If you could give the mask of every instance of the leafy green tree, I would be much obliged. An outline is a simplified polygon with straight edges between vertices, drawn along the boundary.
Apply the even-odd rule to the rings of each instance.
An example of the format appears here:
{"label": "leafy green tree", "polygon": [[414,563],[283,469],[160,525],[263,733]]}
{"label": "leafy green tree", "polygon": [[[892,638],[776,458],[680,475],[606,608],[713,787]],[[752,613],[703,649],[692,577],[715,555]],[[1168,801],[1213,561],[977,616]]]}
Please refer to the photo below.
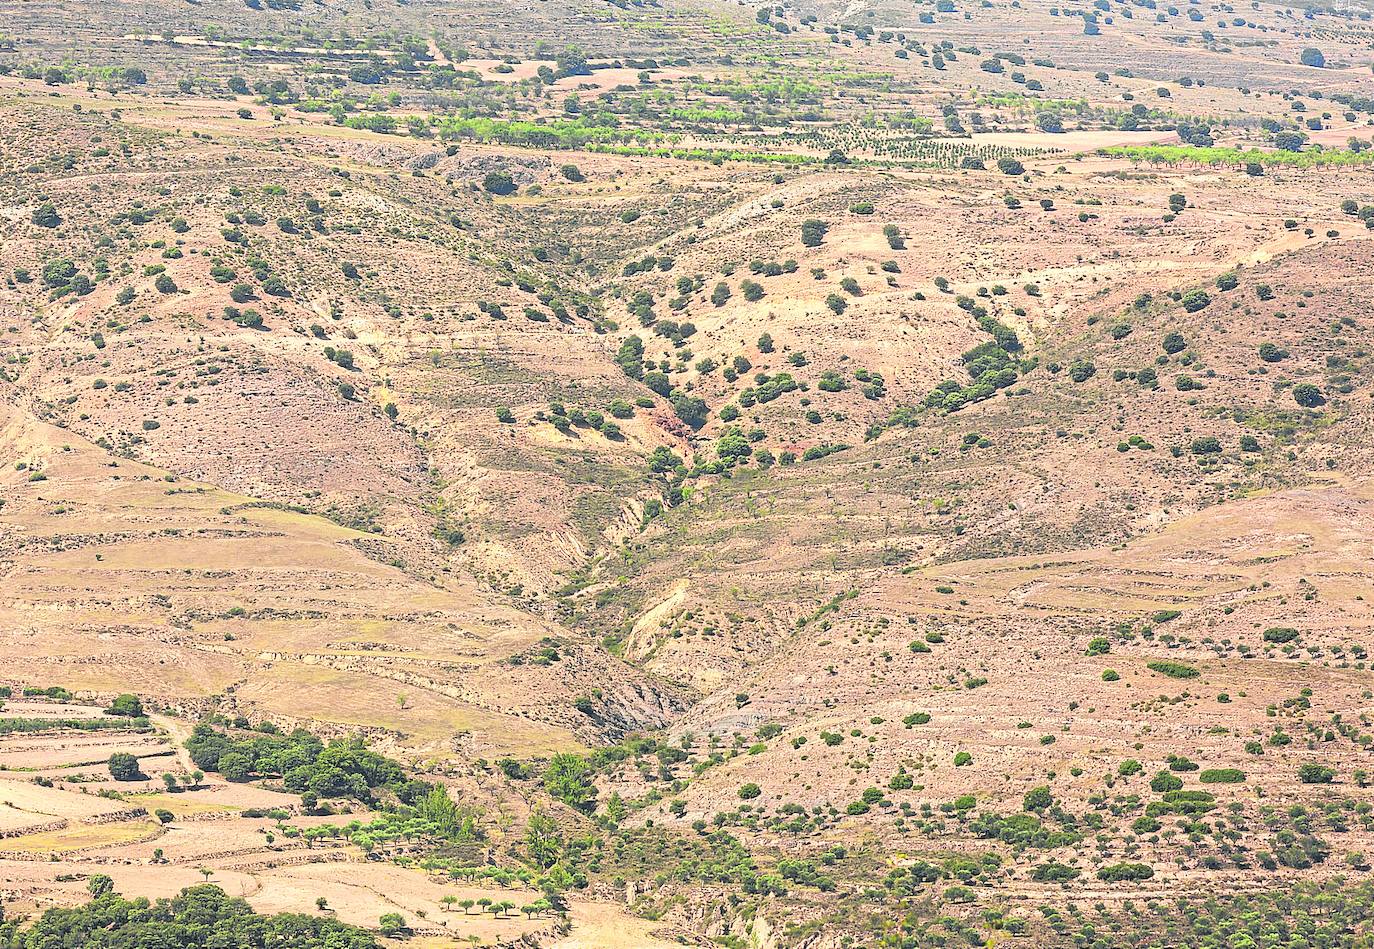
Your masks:
{"label": "leafy green tree", "polygon": [[58,258],[46,262],[41,271],[41,277],[45,286],[55,288],[67,286],[77,274],[77,270],[72,261],[64,258]]}
{"label": "leafy green tree", "polygon": [[1108,882],[1138,881],[1149,879],[1155,874],[1153,868],[1146,864],[1123,862],[1104,867],[1097,872],[1098,879]]}
{"label": "leafy green tree", "polygon": [[659,371],[655,371],[645,374],[643,381],[646,386],[652,391],[661,396],[667,397],[672,389],[671,383],[666,373]]}
{"label": "leafy green tree", "polygon": [[570,45],[555,56],[556,76],[560,78],[570,76],[590,74],[590,67],[585,54],[581,48],[575,45]]}
{"label": "leafy green tree", "polygon": [[651,472],[660,474],[673,471],[683,464],[682,460],[666,446],[656,446],[647,459],[648,467]]}
{"label": "leafy green tree", "polygon": [[237,782],[243,782],[248,780],[253,772],[253,760],[246,754],[235,751],[228,751],[220,756],[218,762],[218,769],[226,781]]}
{"label": "leafy green tree", "polygon": [[632,334],[622,342],[617,352],[615,360],[625,374],[632,379],[639,380],[644,377],[644,368],[643,364],[644,348],[642,339]]}
{"label": "leafy green tree", "polygon": [[739,459],[746,458],[753,452],[753,448],[744,433],[736,426],[732,426],[724,431],[718,439],[716,447],[717,455],[723,459]]}
{"label": "leafy green tree", "polygon": [[1275,147],[1281,151],[1298,152],[1307,141],[1307,137],[1304,133],[1293,131],[1281,131],[1272,136]]}
{"label": "leafy green tree", "polygon": [[670,395],[670,401],[678,418],[691,427],[698,428],[706,421],[708,407],[703,399],[688,394],[679,389],[674,389]]}
{"label": "leafy green tree", "polygon": [[801,237],[803,245],[809,247],[821,246],[829,227],[826,221],[814,218],[805,220],[801,226]]}
{"label": "leafy green tree", "polygon": [[386,913],[379,918],[379,932],[384,936],[390,938],[398,936],[408,931],[408,927],[403,916],[398,913]]}
{"label": "leafy green tree", "polygon": [[1024,795],[1023,806],[1026,811],[1038,812],[1046,810],[1053,805],[1054,799],[1049,787],[1043,785],[1032,788]]}
{"label": "leafy green tree", "polygon": [[483,189],[490,193],[501,196],[510,195],[516,191],[517,187],[511,175],[505,171],[493,171],[486,174],[483,179]]}
{"label": "leafy green tree", "polygon": [[1311,762],[1301,765],[1298,771],[1299,780],[1303,783],[1310,784],[1328,784],[1333,782],[1335,775],[1334,768]]}
{"label": "leafy green tree", "polygon": [[143,779],[144,775],[141,773],[137,757],[132,754],[117,752],[111,755],[107,764],[111,776],[118,781],[135,781]]}
{"label": "leafy green tree", "polygon": [[125,693],[117,696],[106,710],[107,714],[120,716],[139,717],[145,713],[140,699],[132,694]]}
{"label": "leafy green tree", "polygon": [[1065,130],[1062,119],[1059,113],[1050,111],[1043,111],[1037,114],[1037,126],[1041,131],[1054,134],[1063,133]]}
{"label": "leafy green tree", "polygon": [[526,829],[525,842],[527,851],[531,859],[540,867],[546,869],[557,863],[563,852],[563,836],[556,822],[539,808],[532,813]]}
{"label": "leafy green tree", "polygon": [[87,887],[87,891],[94,898],[99,898],[108,896],[114,893],[114,886],[112,878],[104,874],[93,874],[88,880]]}
{"label": "leafy green tree", "polygon": [[552,757],[543,775],[543,783],[546,791],[555,798],[584,813],[592,813],[595,809],[597,790],[592,783],[593,772],[590,763],[580,756],[572,753],[559,753]]}

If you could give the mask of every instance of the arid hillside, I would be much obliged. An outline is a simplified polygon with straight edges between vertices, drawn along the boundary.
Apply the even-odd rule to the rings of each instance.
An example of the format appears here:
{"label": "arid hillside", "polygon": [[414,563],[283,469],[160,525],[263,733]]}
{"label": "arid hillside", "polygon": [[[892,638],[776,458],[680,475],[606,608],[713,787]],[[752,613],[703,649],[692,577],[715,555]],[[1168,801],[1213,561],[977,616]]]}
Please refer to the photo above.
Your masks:
{"label": "arid hillside", "polygon": [[241,914],[301,945],[747,946],[756,949],[976,945],[1358,945],[1369,937],[1374,616],[1374,308],[1368,291],[1374,254],[1374,31],[1368,10],[1139,2],[661,3],[650,0],[224,0],[0,3],[0,656],[0,948],[80,943],[145,895],[168,927],[197,905],[226,928]]}

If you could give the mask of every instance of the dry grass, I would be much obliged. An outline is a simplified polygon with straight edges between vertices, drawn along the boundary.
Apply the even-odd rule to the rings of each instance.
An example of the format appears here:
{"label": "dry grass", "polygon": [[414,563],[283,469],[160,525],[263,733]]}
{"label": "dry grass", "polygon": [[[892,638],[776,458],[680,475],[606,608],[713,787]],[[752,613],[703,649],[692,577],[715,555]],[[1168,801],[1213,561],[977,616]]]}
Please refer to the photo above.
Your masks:
{"label": "dry grass", "polygon": [[18,836],[5,840],[3,849],[15,852],[33,854],[63,854],[150,840],[162,833],[162,826],[154,821],[130,821],[99,824],[85,824],[52,831]]}

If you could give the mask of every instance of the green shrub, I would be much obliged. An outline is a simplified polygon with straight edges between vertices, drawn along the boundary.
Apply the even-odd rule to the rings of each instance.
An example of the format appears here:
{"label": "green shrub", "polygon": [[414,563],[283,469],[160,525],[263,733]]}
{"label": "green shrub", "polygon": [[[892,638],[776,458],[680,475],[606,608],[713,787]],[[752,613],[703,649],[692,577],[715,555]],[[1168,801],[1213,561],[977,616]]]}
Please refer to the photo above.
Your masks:
{"label": "green shrub", "polygon": [[801,237],[803,245],[809,247],[819,246],[823,241],[828,229],[828,223],[819,219],[807,219],[801,226]]}
{"label": "green shrub", "polygon": [[1305,763],[1299,768],[1298,775],[1300,782],[1308,784],[1328,784],[1334,782],[1335,772],[1333,768],[1315,763]]}
{"label": "green shrub", "polygon": [[1306,408],[1315,408],[1325,404],[1326,400],[1321,391],[1316,385],[1309,383],[1301,383],[1293,388],[1292,393],[1294,401],[1299,405]]}
{"label": "green shrub", "polygon": [[1027,811],[1043,811],[1051,807],[1055,801],[1048,786],[1042,785],[1033,788],[1026,792],[1023,799],[1023,808]]}
{"label": "green shrub", "polygon": [[1208,306],[1211,301],[1209,294],[1199,288],[1187,292],[1182,298],[1181,302],[1185,310],[1190,313],[1196,312]]}
{"label": "green shrub", "polygon": [[510,174],[504,171],[492,171],[484,176],[482,186],[487,192],[498,195],[509,195],[516,191],[517,187]]}
{"label": "green shrub", "polygon": [[62,219],[51,202],[44,202],[31,212],[31,222],[39,226],[50,228],[55,228],[62,223]]}
{"label": "green shrub", "polygon": [[1069,377],[1076,383],[1082,383],[1096,374],[1096,369],[1095,364],[1090,361],[1080,359],[1071,364],[1068,371]]}
{"label": "green shrub", "polygon": [[1164,793],[1160,801],[1151,802],[1146,809],[1146,816],[1156,817],[1170,813],[1189,815],[1205,813],[1215,808],[1215,797],[1207,791],[1196,791],[1172,790]]}
{"label": "green shrub", "polygon": [[1097,875],[1099,879],[1108,882],[1139,881],[1150,879],[1154,874],[1153,868],[1146,864],[1123,862],[1104,867],[1098,870]]}
{"label": "green shrub", "polygon": [[1051,862],[1038,865],[1032,870],[1031,878],[1035,881],[1042,882],[1070,882],[1081,875],[1081,871],[1069,865],[1057,862]]}
{"label": "green shrub", "polygon": [[1150,784],[1151,790],[1157,793],[1162,793],[1179,790],[1184,786],[1182,780],[1175,775],[1167,771],[1159,771],[1151,780]]}
{"label": "green shrub", "polygon": [[1197,669],[1183,663],[1166,660],[1159,660],[1148,663],[1148,668],[1172,678],[1185,679],[1195,678],[1201,674]]}
{"label": "green shrub", "polygon": [[1224,768],[1220,769],[1209,769],[1201,771],[1198,777],[1199,781],[1204,784],[1217,783],[1225,784],[1236,783],[1242,783],[1246,781],[1246,774],[1242,770],[1231,768]]}

